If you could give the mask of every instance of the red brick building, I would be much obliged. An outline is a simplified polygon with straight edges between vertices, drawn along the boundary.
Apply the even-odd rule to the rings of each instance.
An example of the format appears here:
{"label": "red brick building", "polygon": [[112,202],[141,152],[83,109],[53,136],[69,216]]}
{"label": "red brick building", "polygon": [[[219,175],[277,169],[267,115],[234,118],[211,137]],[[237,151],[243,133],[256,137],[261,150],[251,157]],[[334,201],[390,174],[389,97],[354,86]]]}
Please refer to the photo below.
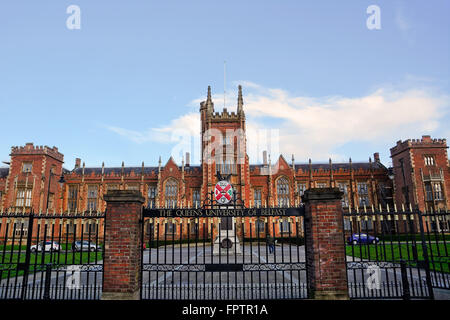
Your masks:
{"label": "red brick building", "polygon": [[411,203],[412,207],[417,207],[423,211],[430,211],[443,210],[448,208],[450,204],[449,200],[450,174],[446,139],[433,139],[429,136],[423,136],[422,139],[416,139],[397,142],[396,146],[390,149],[393,162],[393,167],[395,195],[395,199],[397,203]]}
{"label": "red brick building", "polygon": [[[408,201],[422,209],[448,207],[450,184],[446,140],[438,140],[425,136],[419,141],[415,140],[399,141],[391,151],[393,162],[394,184],[390,178],[390,170],[381,163],[377,152],[368,162],[330,163],[295,163],[294,156],[290,162],[281,155],[273,163],[264,155],[263,164],[251,164],[247,153],[245,132],[246,124],[241,86],[238,93],[237,112],[229,112],[225,109],[221,112],[215,112],[210,89],[208,87],[207,100],[200,103],[202,144],[202,154],[212,155],[212,161],[203,160],[200,165],[191,165],[188,153],[185,162],[178,164],[171,158],[154,166],[125,167],[123,162],[121,167],[87,167],[77,158],[75,167],[71,170],[63,168],[63,156],[56,147],[38,146],[28,143],[23,147],[12,147],[8,167],[0,168],[0,183],[1,211],[16,210],[42,212],[61,212],[104,211],[106,206],[103,196],[109,190],[120,189],[139,190],[146,199],[145,206],[156,207],[192,207],[201,206],[208,193],[212,191],[218,179],[216,175],[217,171],[226,176],[230,174],[230,181],[246,206],[294,206],[300,204],[303,193],[307,188],[338,187],[344,192],[342,203],[344,208],[392,206],[393,196],[398,205]],[[288,231],[281,221],[274,232],[278,235]],[[213,142],[221,142],[220,147],[210,150]],[[160,232],[176,232],[169,227]],[[58,183],[63,172],[65,183]],[[410,198],[404,199],[405,193]],[[209,138],[212,132],[214,137]]]}

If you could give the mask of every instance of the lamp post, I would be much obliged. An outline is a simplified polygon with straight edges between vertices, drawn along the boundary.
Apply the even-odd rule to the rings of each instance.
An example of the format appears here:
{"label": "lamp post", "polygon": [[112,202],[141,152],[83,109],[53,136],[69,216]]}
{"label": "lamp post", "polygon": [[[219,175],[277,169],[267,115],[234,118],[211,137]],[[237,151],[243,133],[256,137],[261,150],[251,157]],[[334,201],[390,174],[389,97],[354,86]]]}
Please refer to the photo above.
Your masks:
{"label": "lamp post", "polygon": [[[50,192],[51,180],[54,175],[53,170],[54,169],[50,169],[49,180],[48,184],[47,197],[46,208],[48,212],[49,202]],[[58,182],[61,188],[65,182],[64,175],[63,171]]]}
{"label": "lamp post", "polygon": [[64,195],[63,197],[64,192],[63,190],[63,186],[66,181],[65,182],[64,175],[63,170],[62,170],[60,178],[58,182],[59,185],[61,189],[61,212],[62,214],[63,207]]}

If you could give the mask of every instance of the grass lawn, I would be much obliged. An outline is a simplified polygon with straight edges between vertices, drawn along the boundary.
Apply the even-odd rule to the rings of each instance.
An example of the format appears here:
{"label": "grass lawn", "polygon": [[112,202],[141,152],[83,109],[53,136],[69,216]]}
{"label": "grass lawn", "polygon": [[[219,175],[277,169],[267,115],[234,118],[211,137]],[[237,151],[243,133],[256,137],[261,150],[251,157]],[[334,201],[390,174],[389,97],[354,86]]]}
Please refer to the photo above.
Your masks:
{"label": "grass lawn", "polygon": [[[8,251],[11,251],[11,248],[16,251],[20,250],[19,249],[23,252],[25,252],[27,246],[24,244],[25,245],[14,244],[14,246],[13,246],[9,244],[7,245],[0,245],[0,255],[4,253],[2,252],[5,251],[5,253],[8,253]],[[67,247],[67,250],[72,250],[72,243],[59,243],[62,250],[65,251]],[[101,246],[103,244],[101,243],[96,243],[96,244]],[[37,243],[33,242],[32,241],[32,245],[34,245]],[[96,242],[91,242],[94,243]]]}
{"label": "grass lawn", "polygon": [[[60,253],[56,252],[48,253],[44,254],[40,253],[35,254],[31,253],[30,258],[30,265],[29,269],[31,273],[45,269],[45,267],[40,266],[50,263],[57,265],[73,265],[86,264],[89,262],[93,262],[102,260],[102,252],[67,252],[61,251]],[[11,254],[7,253],[4,255],[0,252],[0,267],[1,279],[23,275],[23,270],[17,271],[17,262],[25,262],[25,254],[23,251],[20,255],[16,253]],[[7,270],[11,270],[9,274]]]}
{"label": "grass lawn", "polygon": [[[354,245],[356,246],[346,245],[346,255],[377,261],[399,262],[404,259],[409,265],[414,266],[418,265],[413,261],[414,257],[412,247],[411,245],[403,244],[386,244],[380,243],[376,245]],[[428,251],[430,262],[430,270],[441,271],[446,273],[450,273],[449,269],[450,259],[448,255],[450,251],[450,244],[446,245],[442,243],[438,244],[428,244]],[[418,260],[423,260],[423,249],[421,244],[417,244],[417,254]]]}
{"label": "grass lawn", "polygon": [[[376,236],[380,238],[380,240],[393,241],[411,241],[414,239],[417,241],[422,241],[421,234],[383,234],[384,235],[376,234],[378,235]],[[428,244],[429,241],[436,241],[441,242],[446,241],[450,241],[450,234],[444,234],[426,233],[425,231],[424,236],[425,240]]]}

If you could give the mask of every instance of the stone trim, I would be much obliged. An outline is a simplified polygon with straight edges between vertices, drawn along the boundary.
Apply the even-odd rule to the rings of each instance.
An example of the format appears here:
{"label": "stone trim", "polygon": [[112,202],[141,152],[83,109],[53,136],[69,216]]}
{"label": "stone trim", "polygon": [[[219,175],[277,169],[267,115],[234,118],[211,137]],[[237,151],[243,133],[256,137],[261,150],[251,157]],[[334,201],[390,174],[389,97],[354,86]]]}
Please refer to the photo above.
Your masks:
{"label": "stone trim", "polygon": [[107,202],[133,202],[144,203],[145,199],[138,190],[108,190],[106,194],[104,196],[104,200]]}
{"label": "stone trim", "polygon": [[310,188],[305,191],[302,200],[306,202],[313,201],[318,201],[337,200],[342,198],[343,192],[340,191],[339,188]]}

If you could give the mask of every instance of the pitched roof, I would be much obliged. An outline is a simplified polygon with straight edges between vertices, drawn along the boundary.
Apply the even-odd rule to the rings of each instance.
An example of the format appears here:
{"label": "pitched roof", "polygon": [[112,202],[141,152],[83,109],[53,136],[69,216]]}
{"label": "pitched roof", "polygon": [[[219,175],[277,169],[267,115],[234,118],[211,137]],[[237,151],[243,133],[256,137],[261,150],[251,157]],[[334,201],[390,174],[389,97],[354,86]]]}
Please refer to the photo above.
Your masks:
{"label": "pitched roof", "polygon": [[[102,168],[100,167],[88,167],[84,168],[84,175],[90,175],[92,172],[96,175],[101,175],[102,173]],[[107,176],[108,175],[114,172],[114,173],[119,174],[122,172],[122,167],[106,167],[104,168],[104,172]],[[124,167],[123,170],[124,170],[124,174],[130,174],[133,170],[135,174],[140,174],[142,171],[142,167]],[[144,167],[144,174],[150,174],[154,171],[156,173],[157,173],[158,167]],[[82,173],[83,168],[78,168],[71,171],[76,174],[81,175]]]}
{"label": "pitched roof", "polygon": [[[102,167],[84,167],[84,175],[90,175],[92,172],[95,175],[102,175]],[[125,175],[129,175],[133,170],[135,174],[139,175],[142,171],[142,167],[123,167],[124,173]],[[112,173],[120,174],[122,171],[122,167],[105,167],[104,170],[105,175],[108,175]],[[158,167],[144,167],[144,174],[146,175],[154,173],[158,173]],[[201,171],[201,166],[195,166],[189,165],[191,166],[185,166],[185,172],[191,172],[196,169]],[[80,175],[82,174],[82,168],[77,168],[70,172]],[[181,169],[180,165],[179,167],[180,171]]]}
{"label": "pitched roof", "polygon": [[[354,171],[360,170],[358,169],[366,170],[370,170],[370,162],[353,162],[352,165]],[[312,166],[313,171],[321,169],[325,171],[330,169],[329,163],[314,163],[310,165]],[[346,163],[332,163],[333,170],[338,170],[342,168],[344,170],[350,170],[350,163],[346,162]],[[309,163],[296,163],[295,166],[296,170],[301,169],[304,171],[309,171]],[[382,164],[378,162],[372,162],[372,167],[374,170],[378,169],[382,169],[387,170],[387,168]],[[262,164],[255,165],[250,165],[250,169],[253,170],[257,168],[261,168],[265,166]]]}

